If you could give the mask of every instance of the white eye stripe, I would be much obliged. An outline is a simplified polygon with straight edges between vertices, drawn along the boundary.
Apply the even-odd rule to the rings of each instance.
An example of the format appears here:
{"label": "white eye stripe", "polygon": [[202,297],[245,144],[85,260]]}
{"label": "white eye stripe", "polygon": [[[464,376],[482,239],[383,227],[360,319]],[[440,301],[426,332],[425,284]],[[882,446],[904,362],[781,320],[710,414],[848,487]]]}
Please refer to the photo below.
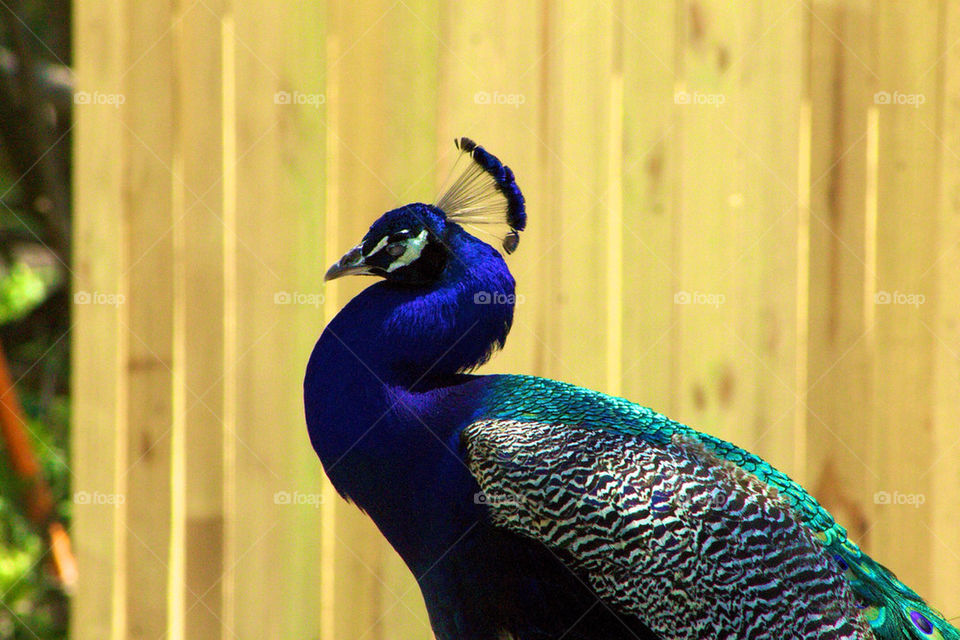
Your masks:
{"label": "white eye stripe", "polygon": [[428,231],[423,229],[420,234],[406,241],[404,253],[390,264],[386,271],[391,272],[397,269],[408,265],[419,258],[428,238]]}
{"label": "white eye stripe", "polygon": [[[391,244],[390,238],[402,234],[408,234],[410,229],[403,229],[386,236],[382,237],[379,241],[370,251],[363,254],[365,258],[374,255],[388,244]],[[396,241],[399,242],[406,239],[401,239]]]}
{"label": "white eye stripe", "polygon": [[369,257],[375,254],[388,244],[388,237],[384,236],[380,240],[368,253],[364,253],[364,257]]}

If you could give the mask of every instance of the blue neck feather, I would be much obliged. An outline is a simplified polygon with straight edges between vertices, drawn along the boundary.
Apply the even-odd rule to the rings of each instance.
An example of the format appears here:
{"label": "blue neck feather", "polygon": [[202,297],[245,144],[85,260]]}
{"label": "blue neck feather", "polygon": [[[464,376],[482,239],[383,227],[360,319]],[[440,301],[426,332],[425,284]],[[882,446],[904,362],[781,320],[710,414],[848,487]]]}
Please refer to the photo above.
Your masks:
{"label": "blue neck feather", "polygon": [[443,236],[451,255],[440,279],[426,286],[405,286],[383,281],[373,284],[349,302],[324,330],[311,355],[304,384],[306,416],[311,441],[336,489],[368,513],[407,562],[415,562],[419,549],[437,546],[431,536],[456,536],[459,523],[435,523],[432,529],[424,520],[450,511],[440,505],[468,501],[474,486],[458,458],[457,430],[473,410],[474,395],[455,392],[458,385],[473,378],[460,374],[484,363],[505,341],[513,316],[514,280],[500,254],[453,223],[448,223]]}
{"label": "blue neck feather", "polygon": [[410,286],[381,281],[370,286],[348,303],[329,324],[319,340],[311,360],[322,358],[329,366],[349,368],[366,365],[384,383],[407,388],[423,388],[431,383],[474,368],[484,363],[495,350],[503,346],[513,318],[514,280],[500,254],[453,223],[448,222],[444,238],[451,255],[440,279],[426,286]]}

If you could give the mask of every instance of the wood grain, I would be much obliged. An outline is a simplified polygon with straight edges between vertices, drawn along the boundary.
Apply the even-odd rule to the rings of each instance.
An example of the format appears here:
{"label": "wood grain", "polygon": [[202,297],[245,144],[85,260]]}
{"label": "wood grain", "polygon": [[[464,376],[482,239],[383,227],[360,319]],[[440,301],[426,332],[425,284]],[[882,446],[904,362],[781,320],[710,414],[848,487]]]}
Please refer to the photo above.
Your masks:
{"label": "wood grain", "polygon": [[433,201],[454,158],[453,137],[470,135],[513,167],[527,199],[530,225],[510,263],[522,297],[508,346],[485,371],[535,373],[617,393],[752,449],[803,482],[873,554],[949,616],[960,610],[960,535],[955,524],[960,487],[960,365],[958,173],[960,166],[960,15],[952,3],[834,0],[798,4],[688,0],[669,3],[587,2],[454,3],[437,0],[275,4],[209,0],[199,3],[79,3],[76,11],[77,90],[125,96],[122,107],[77,104],[73,292],[123,295],[123,304],[74,304],[72,488],[81,496],[123,496],[120,505],[76,500],[73,527],[81,577],[72,615],[77,638],[431,638],[416,580],[364,515],[335,496],[308,443],[300,401],[303,367],[323,324],[368,282],[357,278],[322,284],[323,269],[358,241],[378,215],[408,201]]}

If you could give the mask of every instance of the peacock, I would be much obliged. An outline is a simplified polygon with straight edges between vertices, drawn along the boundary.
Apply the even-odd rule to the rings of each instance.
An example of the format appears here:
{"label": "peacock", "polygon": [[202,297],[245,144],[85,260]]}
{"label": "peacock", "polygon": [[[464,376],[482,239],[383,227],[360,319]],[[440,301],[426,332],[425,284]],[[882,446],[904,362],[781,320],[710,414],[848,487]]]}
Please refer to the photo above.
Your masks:
{"label": "peacock", "polygon": [[305,415],[312,445],[336,491],[366,512],[416,577],[438,640],[708,639],[798,638],[960,640],[960,632],[887,569],[862,552],[830,514],[798,484],[756,455],[632,402],[554,380],[524,375],[471,374],[505,344],[514,314],[515,282],[498,248],[513,253],[526,223],[525,201],[510,168],[470,139],[460,138],[457,166],[449,187],[435,204],[412,203],[382,214],[359,243],[326,272],[325,281],[357,273],[381,278],[345,305],[323,331],[309,359],[304,382]]}

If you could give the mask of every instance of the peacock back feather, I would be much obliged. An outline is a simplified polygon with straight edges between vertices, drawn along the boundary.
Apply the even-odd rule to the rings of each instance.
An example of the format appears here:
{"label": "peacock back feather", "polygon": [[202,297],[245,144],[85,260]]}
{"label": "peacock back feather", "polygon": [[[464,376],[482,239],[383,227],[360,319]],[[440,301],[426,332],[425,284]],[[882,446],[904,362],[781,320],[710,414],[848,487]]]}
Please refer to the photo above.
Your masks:
{"label": "peacock back feather", "polygon": [[[643,442],[660,447],[659,452],[680,450],[695,458],[698,449],[716,458],[729,477],[743,472],[776,495],[776,500],[791,510],[823,551],[823,557],[833,564],[833,572],[842,576],[852,591],[862,619],[868,623],[873,636],[879,640],[960,640],[960,632],[890,571],[867,555],[849,538],[845,529],[800,485],[759,457],[728,442],[700,432],[650,409],[620,398],[557,381],[532,376],[502,375],[490,377],[489,389],[473,419],[476,424],[491,421],[522,422],[549,425],[559,424],[637,437]],[[666,502],[672,491],[652,489],[647,498],[653,505]],[[631,446],[628,441],[616,449],[623,455]],[[838,628],[830,637],[847,637]]]}

